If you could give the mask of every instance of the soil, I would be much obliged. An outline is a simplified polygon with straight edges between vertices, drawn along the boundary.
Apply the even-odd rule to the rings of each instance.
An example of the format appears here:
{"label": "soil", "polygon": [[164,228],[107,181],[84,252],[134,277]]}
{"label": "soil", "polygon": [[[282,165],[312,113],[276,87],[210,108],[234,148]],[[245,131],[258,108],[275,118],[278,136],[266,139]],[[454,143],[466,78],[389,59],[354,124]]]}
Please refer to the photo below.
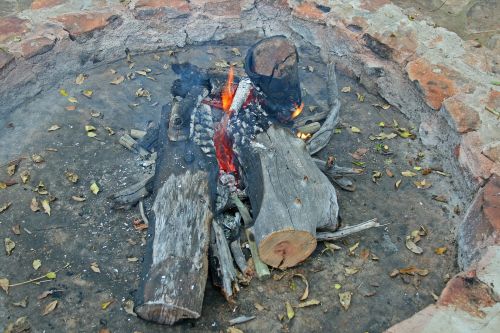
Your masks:
{"label": "soil", "polygon": [[[59,269],[56,280],[44,279],[40,282],[10,288],[8,295],[0,291],[0,327],[22,316],[28,316],[33,332],[96,332],[105,326],[112,332],[216,332],[227,329],[229,319],[242,315],[255,315],[256,319],[237,327],[246,332],[368,332],[380,332],[434,302],[434,294],[439,295],[447,279],[457,273],[454,228],[457,219],[455,206],[464,207],[455,196],[454,175],[444,176],[434,172],[426,176],[413,167],[447,169],[446,161],[439,160],[439,152],[429,150],[417,139],[397,137],[389,140],[370,140],[369,136],[391,131],[378,126],[381,121],[390,126],[395,119],[400,127],[418,128],[418,124],[410,124],[400,112],[392,106],[387,110],[372,104],[385,105],[383,100],[366,92],[358,83],[338,74],[339,88],[350,86],[351,92],[340,94],[342,128],[335,133],[329,146],[319,154],[323,159],[332,154],[339,165],[352,166],[355,161],[349,154],[362,147],[369,150],[363,158],[365,172],[354,179],[357,189],[353,192],[339,190],[338,195],[343,225],[354,224],[376,217],[384,225],[334,243],[343,249],[330,253],[321,243],[310,258],[294,269],[272,272],[278,278],[262,282],[254,278],[248,287],[243,287],[234,305],[230,304],[208,283],[201,318],[169,327],[152,324],[126,313],[123,307],[124,301],[133,300],[137,289],[147,232],[134,230],[133,221],[140,216],[137,206],[128,211],[112,209],[108,196],[139,179],[143,171],[142,162],[137,156],[118,144],[119,137],[131,129],[145,129],[150,122],[158,122],[161,105],[171,102],[170,87],[176,76],[170,68],[170,63],[188,61],[204,68],[217,68],[214,63],[223,59],[241,64],[243,58],[230,50],[236,46],[243,56],[248,46],[233,43],[201,46],[133,56],[134,67],[130,69],[126,59],[96,66],[81,85],[74,84],[77,73],[55,86],[45,87],[38,95],[15,108],[0,112],[0,165],[0,181],[7,181],[6,163],[17,158],[23,158],[13,179],[20,183],[0,190],[0,205],[10,201],[12,206],[0,214],[0,237],[11,239],[17,244],[11,255],[0,254],[0,278],[8,278],[12,284],[38,277]],[[301,49],[301,74],[306,114],[311,106],[318,106],[316,112],[326,107],[326,68],[314,49]],[[286,320],[285,301],[298,305],[304,286],[294,273],[304,274],[310,283],[309,299],[318,299],[321,305],[295,309],[295,318]],[[33,192],[41,181],[56,200],[50,203],[51,215],[30,210],[32,197],[41,202],[49,196]],[[405,237],[422,226],[429,232],[418,244],[425,251],[420,256],[405,248]],[[413,266],[430,271],[426,276],[400,275],[391,279],[391,270]],[[149,78],[136,73],[134,79],[115,85],[108,83],[119,76],[150,68]],[[343,292],[352,292],[352,300],[348,311],[341,306],[338,294]],[[58,300],[58,307],[46,316],[41,315],[45,306],[53,300]],[[429,189],[418,189],[412,182],[424,179],[433,183]],[[64,175],[67,170],[79,175],[77,184],[70,183]],[[32,178],[25,184],[21,184],[20,173],[29,169]],[[84,125],[96,126],[96,138],[88,137]],[[140,87],[150,91],[151,99],[135,96]],[[41,154],[46,162],[33,163],[31,154]],[[91,193],[89,187],[95,181],[101,190],[97,195]],[[432,195],[445,195],[450,203],[432,200]],[[437,247],[447,247],[447,253],[438,256],[434,251]],[[12,304],[27,297],[28,303],[25,308]],[[37,296],[48,289],[55,291],[39,301]],[[34,259],[41,259],[42,266],[35,271],[32,265]],[[418,175],[410,178],[400,175],[406,169]],[[390,155],[384,155],[380,144],[388,144]],[[372,171],[381,171],[382,177],[372,181]],[[83,195],[87,201],[75,202],[71,196]],[[360,269],[356,274],[346,275],[346,268]],[[14,234],[11,228],[20,224],[21,235]],[[93,90],[91,99],[83,95],[82,90]],[[91,270],[91,263],[96,263],[101,273]],[[61,127],[55,131],[47,131],[54,123]],[[352,133],[350,126],[358,127],[362,133]],[[67,97],[76,97],[79,103],[70,103]],[[385,169],[390,169],[395,177],[387,177]],[[77,105],[75,110],[65,110],[69,105]],[[105,127],[109,127],[116,133],[111,136]],[[397,190],[394,183],[401,179],[401,185]],[[62,96],[59,89],[64,89],[69,96]],[[256,302],[265,308],[259,311],[255,306]],[[362,103],[357,93],[365,97]]]}

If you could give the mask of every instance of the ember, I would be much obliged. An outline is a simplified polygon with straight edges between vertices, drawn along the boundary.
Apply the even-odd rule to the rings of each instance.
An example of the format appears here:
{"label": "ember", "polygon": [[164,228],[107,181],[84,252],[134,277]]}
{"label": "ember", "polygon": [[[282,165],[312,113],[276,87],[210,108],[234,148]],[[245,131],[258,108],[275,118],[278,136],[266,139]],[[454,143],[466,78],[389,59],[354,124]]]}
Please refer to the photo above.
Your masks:
{"label": "ember", "polygon": [[304,106],[304,105],[303,101],[300,106],[296,105],[295,104],[295,109],[292,114],[291,117],[291,119],[294,119],[301,114],[302,111]]}

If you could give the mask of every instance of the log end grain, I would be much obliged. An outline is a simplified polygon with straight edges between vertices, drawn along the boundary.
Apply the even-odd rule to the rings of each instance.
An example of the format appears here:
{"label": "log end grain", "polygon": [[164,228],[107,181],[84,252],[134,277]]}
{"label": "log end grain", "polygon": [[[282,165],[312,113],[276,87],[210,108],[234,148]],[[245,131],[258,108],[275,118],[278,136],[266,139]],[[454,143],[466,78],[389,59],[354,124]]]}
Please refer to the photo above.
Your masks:
{"label": "log end grain", "polygon": [[258,247],[260,256],[262,261],[271,266],[277,268],[284,269],[295,266],[309,257],[315,249],[317,244],[315,236],[307,231],[295,230],[281,230],[272,233],[263,238],[260,242]]}
{"label": "log end grain", "polygon": [[200,317],[200,313],[191,310],[180,306],[160,302],[152,303],[154,302],[149,302],[134,308],[137,315],[145,320],[155,322],[161,324],[171,325],[183,319],[195,319]]}

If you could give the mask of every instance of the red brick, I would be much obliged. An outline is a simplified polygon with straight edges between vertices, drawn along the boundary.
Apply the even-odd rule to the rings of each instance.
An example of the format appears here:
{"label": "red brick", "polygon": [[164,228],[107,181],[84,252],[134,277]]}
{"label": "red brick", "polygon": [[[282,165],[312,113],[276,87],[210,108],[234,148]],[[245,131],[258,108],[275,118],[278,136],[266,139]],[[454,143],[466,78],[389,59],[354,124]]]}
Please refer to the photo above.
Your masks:
{"label": "red brick", "polygon": [[451,73],[452,71],[442,66],[429,64],[426,60],[420,58],[413,61],[409,62],[406,68],[409,76],[410,80],[418,82],[424,94],[427,104],[434,109],[438,110],[445,99],[454,95],[459,91],[454,81],[451,77]]}
{"label": "red brick", "polygon": [[320,23],[324,23],[325,21],[325,14],[312,3],[308,2],[304,2],[293,9],[292,14],[294,16],[307,20]]}
{"label": "red brick", "polygon": [[485,317],[485,313],[481,310],[484,308],[493,306],[496,302],[494,299],[491,289],[476,277],[475,271],[472,271],[460,274],[451,279],[443,290],[437,303],[438,305],[447,306],[451,305],[457,308],[467,312],[472,315],[481,318]]}
{"label": "red brick", "polygon": [[8,52],[3,50],[0,47],[0,71],[8,65],[14,60],[14,56]]}
{"label": "red brick", "polygon": [[464,133],[472,131],[478,129],[481,123],[480,118],[478,113],[464,101],[465,95],[459,94],[444,100],[443,105],[446,111],[450,116],[454,124],[455,130],[460,133]]}
{"label": "red brick", "polygon": [[360,4],[360,8],[367,10],[371,12],[375,11],[387,4],[392,3],[388,0],[362,0]]}
{"label": "red brick", "polygon": [[66,14],[56,17],[55,19],[63,24],[64,28],[68,31],[71,36],[78,36],[94,31],[102,29],[108,25],[112,20],[115,16],[110,13],[80,13],[78,14]]}
{"label": "red brick", "polygon": [[66,1],[64,0],[34,0],[31,6],[31,9],[36,10],[41,9],[50,8],[63,3]]}
{"label": "red brick", "polygon": [[8,17],[0,18],[0,43],[4,42],[12,38],[12,37],[24,35],[25,33],[29,31],[28,24],[29,21],[13,16]]}
{"label": "red brick", "polygon": [[495,141],[483,147],[482,153],[487,157],[494,162],[496,162],[500,163],[500,141]]}
{"label": "red brick", "polygon": [[489,178],[491,174],[491,170],[493,166],[493,162],[482,154],[481,152],[483,144],[481,140],[476,132],[472,132],[462,135],[458,160],[462,167],[469,171],[473,178],[481,185],[485,180]]}
{"label": "red brick", "polygon": [[45,53],[49,51],[53,48],[55,44],[55,40],[44,37],[38,37],[29,39],[22,42],[21,49],[22,56],[26,59],[28,59],[41,54]]}
{"label": "red brick", "polygon": [[486,219],[493,228],[495,232],[500,233],[500,177],[492,176],[484,188],[483,201],[483,213]]}
{"label": "red brick", "polygon": [[169,18],[173,18],[188,14],[191,9],[188,1],[184,0],[140,0],[136,3],[135,8],[140,17],[138,18],[142,18],[164,14]]}
{"label": "red brick", "polygon": [[205,4],[203,8],[203,14],[209,14],[213,16],[225,17],[230,18],[236,18],[240,16],[241,12],[240,0],[220,1],[215,2],[210,1]]}

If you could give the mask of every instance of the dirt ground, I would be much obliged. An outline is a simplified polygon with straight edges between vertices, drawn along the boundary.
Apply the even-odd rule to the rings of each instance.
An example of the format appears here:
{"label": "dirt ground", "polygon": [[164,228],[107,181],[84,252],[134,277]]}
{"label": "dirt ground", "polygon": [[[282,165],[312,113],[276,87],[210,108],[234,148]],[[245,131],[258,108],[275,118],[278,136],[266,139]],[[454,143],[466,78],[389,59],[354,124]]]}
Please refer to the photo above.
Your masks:
{"label": "dirt ground", "polygon": [[[78,73],[55,86],[47,87],[35,97],[15,109],[0,111],[0,181],[14,180],[19,183],[0,190],[0,205],[11,203],[9,208],[0,213],[0,237],[16,242],[10,255],[0,253],[0,278],[7,278],[13,284],[40,277],[57,270],[56,279],[41,278],[38,282],[10,287],[8,294],[0,290],[0,328],[22,316],[27,316],[33,332],[98,332],[100,328],[107,328],[112,332],[216,332],[227,329],[229,319],[242,315],[255,315],[256,319],[237,327],[245,332],[380,332],[434,302],[433,294],[438,296],[448,278],[456,274],[454,232],[456,204],[463,210],[463,205],[455,199],[454,174],[449,177],[433,173],[423,176],[421,171],[429,166],[447,172],[447,163],[438,159],[439,152],[427,150],[418,139],[398,138],[371,141],[370,136],[393,130],[379,125],[390,126],[395,121],[415,134],[419,124],[411,124],[393,107],[384,110],[385,101],[369,94],[355,82],[339,74],[339,88],[350,87],[350,92],[340,93],[342,128],[336,131],[330,144],[319,156],[335,155],[339,165],[352,166],[354,161],[365,169],[364,174],[355,178],[356,191],[338,191],[343,225],[358,223],[375,217],[386,225],[334,243],[342,248],[333,253],[320,244],[314,254],[300,266],[283,272],[272,272],[280,278],[262,282],[255,279],[239,293],[236,305],[230,305],[208,282],[201,319],[169,327],[148,323],[126,312],[123,304],[135,298],[148,231],[134,230],[133,221],[140,216],[137,207],[129,211],[112,210],[108,196],[140,178],[143,168],[135,155],[118,144],[118,137],[132,129],[145,129],[149,122],[157,122],[162,105],[171,101],[169,87],[176,77],[170,68],[170,63],[188,61],[205,68],[213,67],[221,59],[241,63],[242,57],[230,52],[235,45],[211,45],[160,53],[133,56],[134,67],[130,70],[125,59],[109,64],[101,64],[88,73],[82,85],[74,83]],[[307,114],[311,105],[323,109],[326,103],[325,88],[326,67],[313,50],[301,49],[301,77]],[[300,273],[307,277],[310,287],[309,299],[318,299],[322,304],[295,310],[295,318],[286,319],[285,301],[298,305],[304,285],[293,273]],[[405,247],[405,237],[422,226],[429,232],[417,244],[423,248],[423,254],[414,254]],[[410,266],[428,270],[428,276],[402,275],[390,278],[390,272]],[[136,73],[135,78],[116,85],[108,83],[119,76],[147,69],[153,80]],[[350,307],[346,311],[339,302],[339,293],[352,292]],[[21,161],[13,177],[7,175],[7,163],[20,157]],[[368,148],[366,155],[359,161],[350,156],[359,148]],[[140,87],[150,91],[151,101],[135,95]],[[424,180],[433,184],[429,189],[418,189],[413,182]],[[42,200],[50,200],[51,216],[43,212]],[[80,177],[76,183],[70,182],[65,175],[69,170]],[[96,138],[88,137],[85,125],[95,126]],[[433,194],[446,196],[450,203],[443,203],[432,199]],[[47,305],[57,300],[57,308],[43,316]],[[20,175],[25,170],[30,171],[30,179],[23,185]],[[29,207],[35,197],[41,210],[35,212]],[[32,154],[40,154],[45,162],[32,162]],[[95,195],[89,190],[94,181],[101,190]],[[444,255],[435,254],[435,248],[446,247]],[[402,171],[413,171],[417,176],[404,177]],[[90,99],[81,93],[85,90],[93,90]],[[35,271],[33,261],[40,260],[42,265]],[[73,201],[72,196],[85,197],[83,202]],[[371,180],[375,171],[381,171],[381,177]],[[240,45],[239,50],[244,56],[247,46]],[[352,126],[359,128],[361,133],[352,133]],[[58,125],[60,129],[48,131],[53,125]],[[386,168],[393,172],[393,178],[387,175]],[[51,290],[51,294],[43,298],[42,293]],[[77,103],[69,102],[70,97],[77,98]],[[401,179],[399,190],[394,184]],[[49,194],[40,189],[40,182]],[[386,144],[390,154],[384,154]],[[26,304],[14,304],[26,300]]]}

